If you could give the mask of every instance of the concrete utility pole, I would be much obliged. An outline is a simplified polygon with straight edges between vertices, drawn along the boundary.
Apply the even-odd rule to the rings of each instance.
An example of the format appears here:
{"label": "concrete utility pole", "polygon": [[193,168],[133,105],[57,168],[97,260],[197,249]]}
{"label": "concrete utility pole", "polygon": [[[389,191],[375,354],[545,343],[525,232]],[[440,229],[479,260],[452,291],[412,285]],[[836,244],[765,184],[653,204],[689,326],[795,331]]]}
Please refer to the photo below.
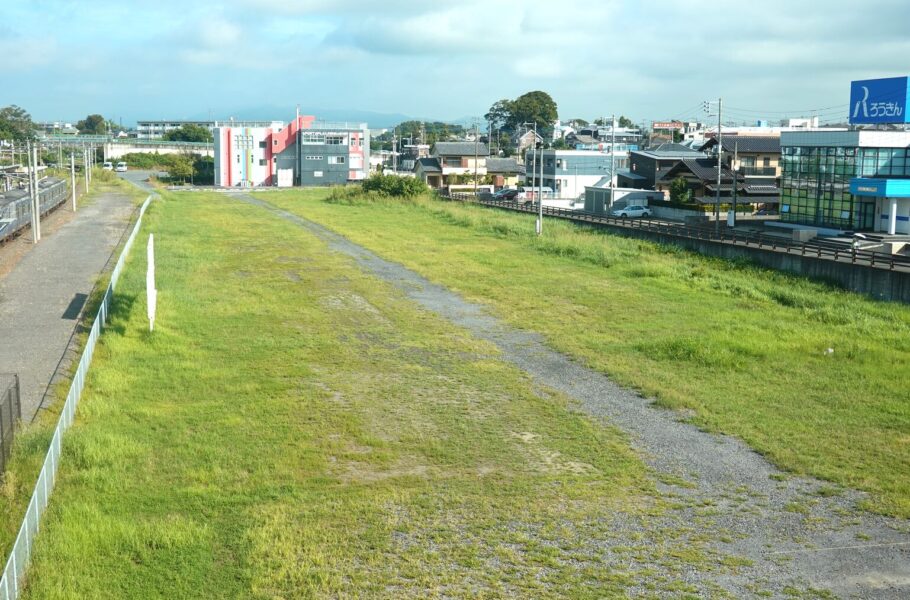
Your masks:
{"label": "concrete utility pole", "polygon": [[[541,140],[539,149],[540,155],[540,177],[538,185],[538,204],[539,214],[538,219],[539,225],[537,234],[542,236],[543,218],[543,207],[542,203],[543,199],[543,168],[544,164],[543,149],[543,143]],[[537,134],[535,128],[535,145],[536,143]]]}
{"label": "concrete utility pole", "polygon": [[75,176],[75,156],[71,152],[71,192],[72,206],[73,212],[76,212],[77,208],[76,181]]}
{"label": "concrete utility pole", "polygon": [[397,137],[397,126],[393,129],[392,152],[392,160],[393,172],[397,174],[397,155],[396,151]]}
{"label": "concrete utility pole", "polygon": [[85,189],[85,193],[87,194],[89,190],[89,182],[90,184],[89,174],[88,155],[84,144],[83,147],[83,165],[84,169]]}
{"label": "concrete utility pole", "polygon": [[720,194],[722,171],[722,99],[718,97],[718,118],[717,171],[717,186],[715,202],[715,234],[719,236],[719,220],[720,198]]}
{"label": "concrete utility pole", "polygon": [[611,117],[611,138],[610,155],[611,159],[610,164],[610,205],[612,206],[614,201],[615,189],[615,129],[616,125],[615,116],[615,112]]}
{"label": "concrete utility pole", "polygon": [[738,141],[735,141],[734,148],[734,156],[731,164],[733,176],[732,199],[732,226],[735,227],[736,221],[737,197],[737,173],[739,169],[737,164],[738,158]]}
{"label": "concrete utility pole", "polygon": [[477,199],[478,175],[478,168],[479,152],[478,147],[479,139],[479,135],[477,123],[475,121],[474,134],[475,138],[474,173],[474,194],[475,200]]}
{"label": "concrete utility pole", "polygon": [[27,170],[29,189],[29,195],[31,210],[31,224],[33,243],[37,243],[40,239],[39,222],[39,207],[36,172],[37,168],[36,159],[36,152],[31,142],[27,142],[26,148],[27,156]]}

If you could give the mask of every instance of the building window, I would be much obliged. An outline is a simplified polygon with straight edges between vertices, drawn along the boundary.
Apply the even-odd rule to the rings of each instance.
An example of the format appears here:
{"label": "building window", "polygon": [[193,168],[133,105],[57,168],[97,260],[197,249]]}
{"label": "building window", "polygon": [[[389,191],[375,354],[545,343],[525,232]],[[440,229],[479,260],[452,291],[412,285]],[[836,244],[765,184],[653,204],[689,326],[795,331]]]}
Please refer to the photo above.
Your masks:
{"label": "building window", "polygon": [[301,144],[326,144],[326,138],[323,133],[310,132],[306,132],[301,134]]}
{"label": "building window", "polygon": [[309,155],[304,158],[307,160],[322,160],[324,156],[318,155]]}
{"label": "building window", "polygon": [[763,162],[763,166],[766,168],[770,167],[771,165],[770,163],[771,161],[770,157],[764,157]]}
{"label": "building window", "polygon": [[341,135],[327,135],[325,138],[325,145],[346,145],[346,140],[345,136]]}
{"label": "building window", "polygon": [[313,174],[314,178],[319,178],[323,177],[323,172],[321,171],[314,171]]}
{"label": "building window", "polygon": [[266,140],[265,142],[264,140],[259,142],[259,148],[266,148],[267,146]]}
{"label": "building window", "polygon": [[345,157],[343,156],[332,156],[330,157],[329,158],[329,164],[344,164],[345,162]]}
{"label": "building window", "polygon": [[267,160],[265,159],[260,159],[259,164],[259,166],[266,166],[267,164]]}

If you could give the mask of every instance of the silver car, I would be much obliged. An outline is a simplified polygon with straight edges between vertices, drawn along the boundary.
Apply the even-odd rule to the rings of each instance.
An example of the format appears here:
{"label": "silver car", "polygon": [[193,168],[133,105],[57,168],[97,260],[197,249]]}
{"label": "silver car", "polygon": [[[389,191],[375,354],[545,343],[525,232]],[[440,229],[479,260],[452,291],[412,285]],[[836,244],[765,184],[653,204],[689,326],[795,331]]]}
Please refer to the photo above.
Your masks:
{"label": "silver car", "polygon": [[652,212],[647,207],[639,205],[630,205],[623,208],[611,211],[611,216],[624,218],[629,217],[652,217]]}

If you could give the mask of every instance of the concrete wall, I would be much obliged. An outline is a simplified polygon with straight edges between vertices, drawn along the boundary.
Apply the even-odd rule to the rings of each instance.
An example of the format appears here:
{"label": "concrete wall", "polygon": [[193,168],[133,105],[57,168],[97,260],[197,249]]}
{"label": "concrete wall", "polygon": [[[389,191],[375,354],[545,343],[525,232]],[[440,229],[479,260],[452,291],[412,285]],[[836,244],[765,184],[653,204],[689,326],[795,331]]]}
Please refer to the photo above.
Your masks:
{"label": "concrete wall", "polygon": [[747,259],[761,266],[795,274],[830,284],[880,300],[910,303],[910,272],[892,271],[886,269],[841,262],[768,249],[735,245],[713,241],[679,237],[668,234],[608,225],[598,225],[618,234],[662,243],[675,245],[707,255],[728,259]]}

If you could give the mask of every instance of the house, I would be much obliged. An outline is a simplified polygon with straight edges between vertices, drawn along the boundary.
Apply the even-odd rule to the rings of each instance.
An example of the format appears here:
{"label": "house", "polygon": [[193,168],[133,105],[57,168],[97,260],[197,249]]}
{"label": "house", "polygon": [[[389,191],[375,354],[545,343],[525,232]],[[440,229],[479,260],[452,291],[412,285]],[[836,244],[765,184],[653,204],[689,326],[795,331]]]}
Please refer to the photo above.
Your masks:
{"label": "house", "polygon": [[538,143],[543,143],[544,140],[542,136],[538,134],[533,130],[528,130],[523,133],[517,133],[512,136],[512,142],[517,149],[517,153],[520,155],[529,148],[535,148]]}
{"label": "house", "polygon": [[605,176],[612,177],[611,168],[618,171],[627,167],[628,155],[623,152],[610,153],[593,150],[566,150],[546,149],[539,152],[543,165],[537,162],[535,167],[538,151],[533,149],[526,154],[525,159],[526,184],[532,186],[540,185],[542,172],[542,186],[553,190],[558,198],[576,199],[582,196],[586,186],[591,186]]}
{"label": "house", "polygon": [[472,178],[476,175],[481,180],[487,173],[487,162],[489,155],[489,150],[486,144],[476,142],[438,142],[432,147],[431,156],[416,159],[413,169],[417,177],[432,187],[439,188],[455,183],[464,176]]}
{"label": "house", "polygon": [[496,188],[509,187],[517,187],[525,174],[524,166],[514,158],[498,158],[488,157],[486,160],[486,172],[492,178],[492,183]]}
{"label": "house", "polygon": [[[722,137],[723,164],[744,178],[746,192],[754,197],[763,196],[761,204],[777,206],[779,202],[781,169],[781,148],[779,135],[757,136],[734,135]],[[716,151],[718,143],[716,138],[710,138],[701,147],[701,151]]]}
{"label": "house", "polygon": [[640,189],[655,189],[656,182],[667,172],[683,159],[705,158],[705,154],[682,145],[674,144],[669,145],[665,144],[655,149],[639,151],[630,151],[629,156],[629,171],[617,173],[617,183],[619,187],[624,187]]}
{"label": "house", "polygon": [[[714,204],[717,200],[717,158],[705,158],[683,159],[663,175],[656,185],[657,190],[664,193],[666,200],[670,199],[670,185],[679,177],[686,181],[689,193],[688,201],[699,204]],[[734,202],[738,205],[756,207],[777,202],[776,187],[748,184],[743,176],[722,165],[719,200],[725,204]]]}

